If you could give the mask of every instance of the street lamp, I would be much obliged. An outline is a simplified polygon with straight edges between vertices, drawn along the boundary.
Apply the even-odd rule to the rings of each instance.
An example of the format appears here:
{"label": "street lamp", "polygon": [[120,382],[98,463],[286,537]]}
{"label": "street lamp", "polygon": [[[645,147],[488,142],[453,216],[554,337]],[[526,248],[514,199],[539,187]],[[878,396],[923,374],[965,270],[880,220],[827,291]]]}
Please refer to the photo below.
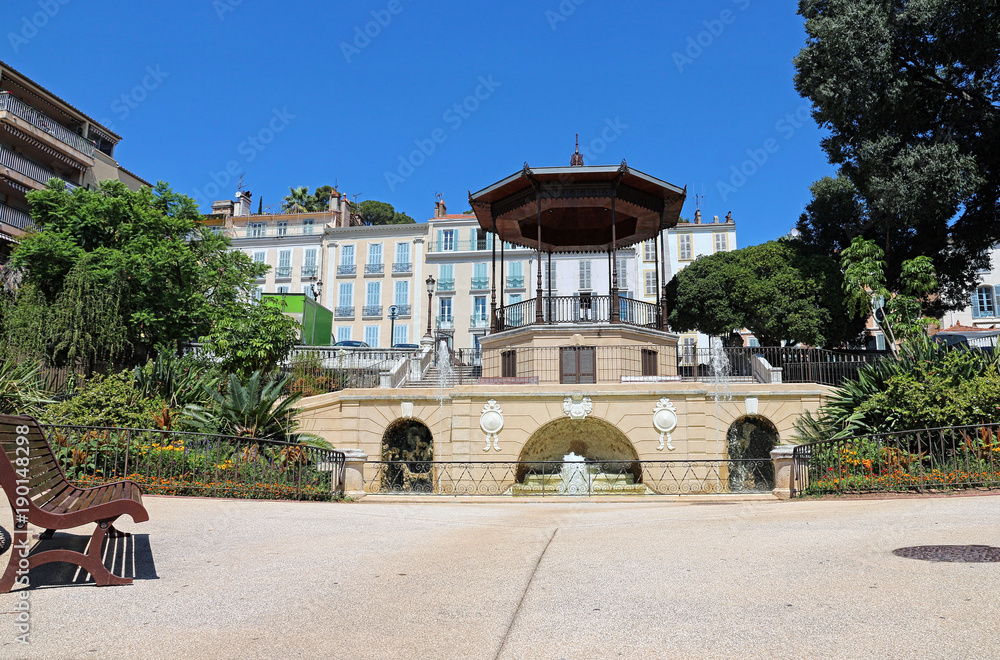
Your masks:
{"label": "street lamp", "polygon": [[391,322],[390,331],[390,347],[394,347],[395,337],[394,329],[395,323],[398,317],[398,312],[399,308],[395,305],[391,305],[388,309],[388,315]]}
{"label": "street lamp", "polygon": [[432,303],[436,282],[433,276],[429,276],[426,281],[426,286],[429,300],[428,305],[428,317],[426,338],[432,338]]}

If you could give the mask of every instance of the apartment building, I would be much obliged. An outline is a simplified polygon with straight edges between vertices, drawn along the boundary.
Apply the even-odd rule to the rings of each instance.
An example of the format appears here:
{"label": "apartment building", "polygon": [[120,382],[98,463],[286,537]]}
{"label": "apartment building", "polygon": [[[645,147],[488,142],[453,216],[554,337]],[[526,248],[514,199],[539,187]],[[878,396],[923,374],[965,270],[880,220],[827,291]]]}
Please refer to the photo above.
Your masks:
{"label": "apartment building", "polygon": [[41,189],[53,178],[63,179],[70,188],[81,186],[91,187],[104,180],[118,180],[134,190],[151,184],[123,168],[114,159],[114,151],[121,137],[3,62],[0,62],[0,250],[6,250],[11,241],[33,227],[26,199],[27,192]]}
{"label": "apartment building", "polygon": [[990,249],[990,268],[979,272],[979,284],[972,293],[969,306],[962,310],[946,313],[942,326],[947,327],[959,325],[968,327],[983,328],[1000,327],[1000,244]]}
{"label": "apartment building", "polygon": [[417,344],[426,333],[425,251],[428,232],[427,224],[335,227],[328,230],[325,237],[328,254],[326,280],[329,284],[324,295],[325,305],[334,310],[334,341],[360,340],[372,347],[390,347],[400,344]]}

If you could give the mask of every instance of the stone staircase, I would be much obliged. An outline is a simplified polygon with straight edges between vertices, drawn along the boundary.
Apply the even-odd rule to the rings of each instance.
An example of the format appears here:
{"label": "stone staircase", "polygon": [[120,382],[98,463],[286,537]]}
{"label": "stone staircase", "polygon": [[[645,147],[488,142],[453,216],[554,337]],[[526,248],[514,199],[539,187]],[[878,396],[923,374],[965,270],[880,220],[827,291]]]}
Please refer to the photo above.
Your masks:
{"label": "stone staircase", "polygon": [[[481,371],[480,367],[454,365],[444,381],[443,386],[447,388],[463,384],[475,384],[478,380]],[[419,381],[410,381],[406,383],[406,388],[442,388],[442,382],[440,371],[437,365],[432,365]]]}

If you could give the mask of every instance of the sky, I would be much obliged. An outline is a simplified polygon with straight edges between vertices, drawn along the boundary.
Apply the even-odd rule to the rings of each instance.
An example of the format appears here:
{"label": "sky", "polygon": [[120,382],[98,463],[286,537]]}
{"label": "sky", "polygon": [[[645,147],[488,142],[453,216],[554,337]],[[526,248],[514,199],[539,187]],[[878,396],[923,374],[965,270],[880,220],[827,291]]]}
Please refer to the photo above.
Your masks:
{"label": "sky", "polygon": [[525,162],[534,167],[568,166],[577,132],[587,165],[618,165],[624,158],[632,168],[689,189],[683,217],[692,217],[698,202],[706,218],[733,213],[741,247],[786,235],[810,199],[809,184],[833,172],[819,146],[823,134],[810,117],[810,105],[794,91],[792,59],[804,45],[804,30],[793,3],[757,0],[651,1],[556,0],[488,2],[377,0],[350,2],[239,0],[108,1],[38,0],[2,4],[0,59],[123,136],[114,154],[123,167],[150,181],[162,180],[196,199],[207,213],[213,200],[232,198],[240,180],[266,207],[278,204],[291,186],[335,185],[351,199],[385,201],[422,223],[432,216],[436,195],[442,194],[451,214],[468,210],[468,195],[520,170]]}

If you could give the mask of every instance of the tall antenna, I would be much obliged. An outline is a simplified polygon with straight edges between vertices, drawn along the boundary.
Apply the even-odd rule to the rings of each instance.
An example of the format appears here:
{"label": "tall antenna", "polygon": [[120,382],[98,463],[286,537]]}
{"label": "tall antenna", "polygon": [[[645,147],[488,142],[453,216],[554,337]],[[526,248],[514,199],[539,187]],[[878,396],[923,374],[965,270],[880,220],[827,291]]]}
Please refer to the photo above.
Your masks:
{"label": "tall antenna", "polygon": [[697,194],[695,195],[696,201],[696,210],[700,210],[700,207],[701,201],[705,199],[707,197],[703,194],[699,195]]}
{"label": "tall antenna", "polygon": [[238,184],[237,196],[241,195],[245,189],[244,183],[244,179],[246,172],[243,172],[240,176]]}

